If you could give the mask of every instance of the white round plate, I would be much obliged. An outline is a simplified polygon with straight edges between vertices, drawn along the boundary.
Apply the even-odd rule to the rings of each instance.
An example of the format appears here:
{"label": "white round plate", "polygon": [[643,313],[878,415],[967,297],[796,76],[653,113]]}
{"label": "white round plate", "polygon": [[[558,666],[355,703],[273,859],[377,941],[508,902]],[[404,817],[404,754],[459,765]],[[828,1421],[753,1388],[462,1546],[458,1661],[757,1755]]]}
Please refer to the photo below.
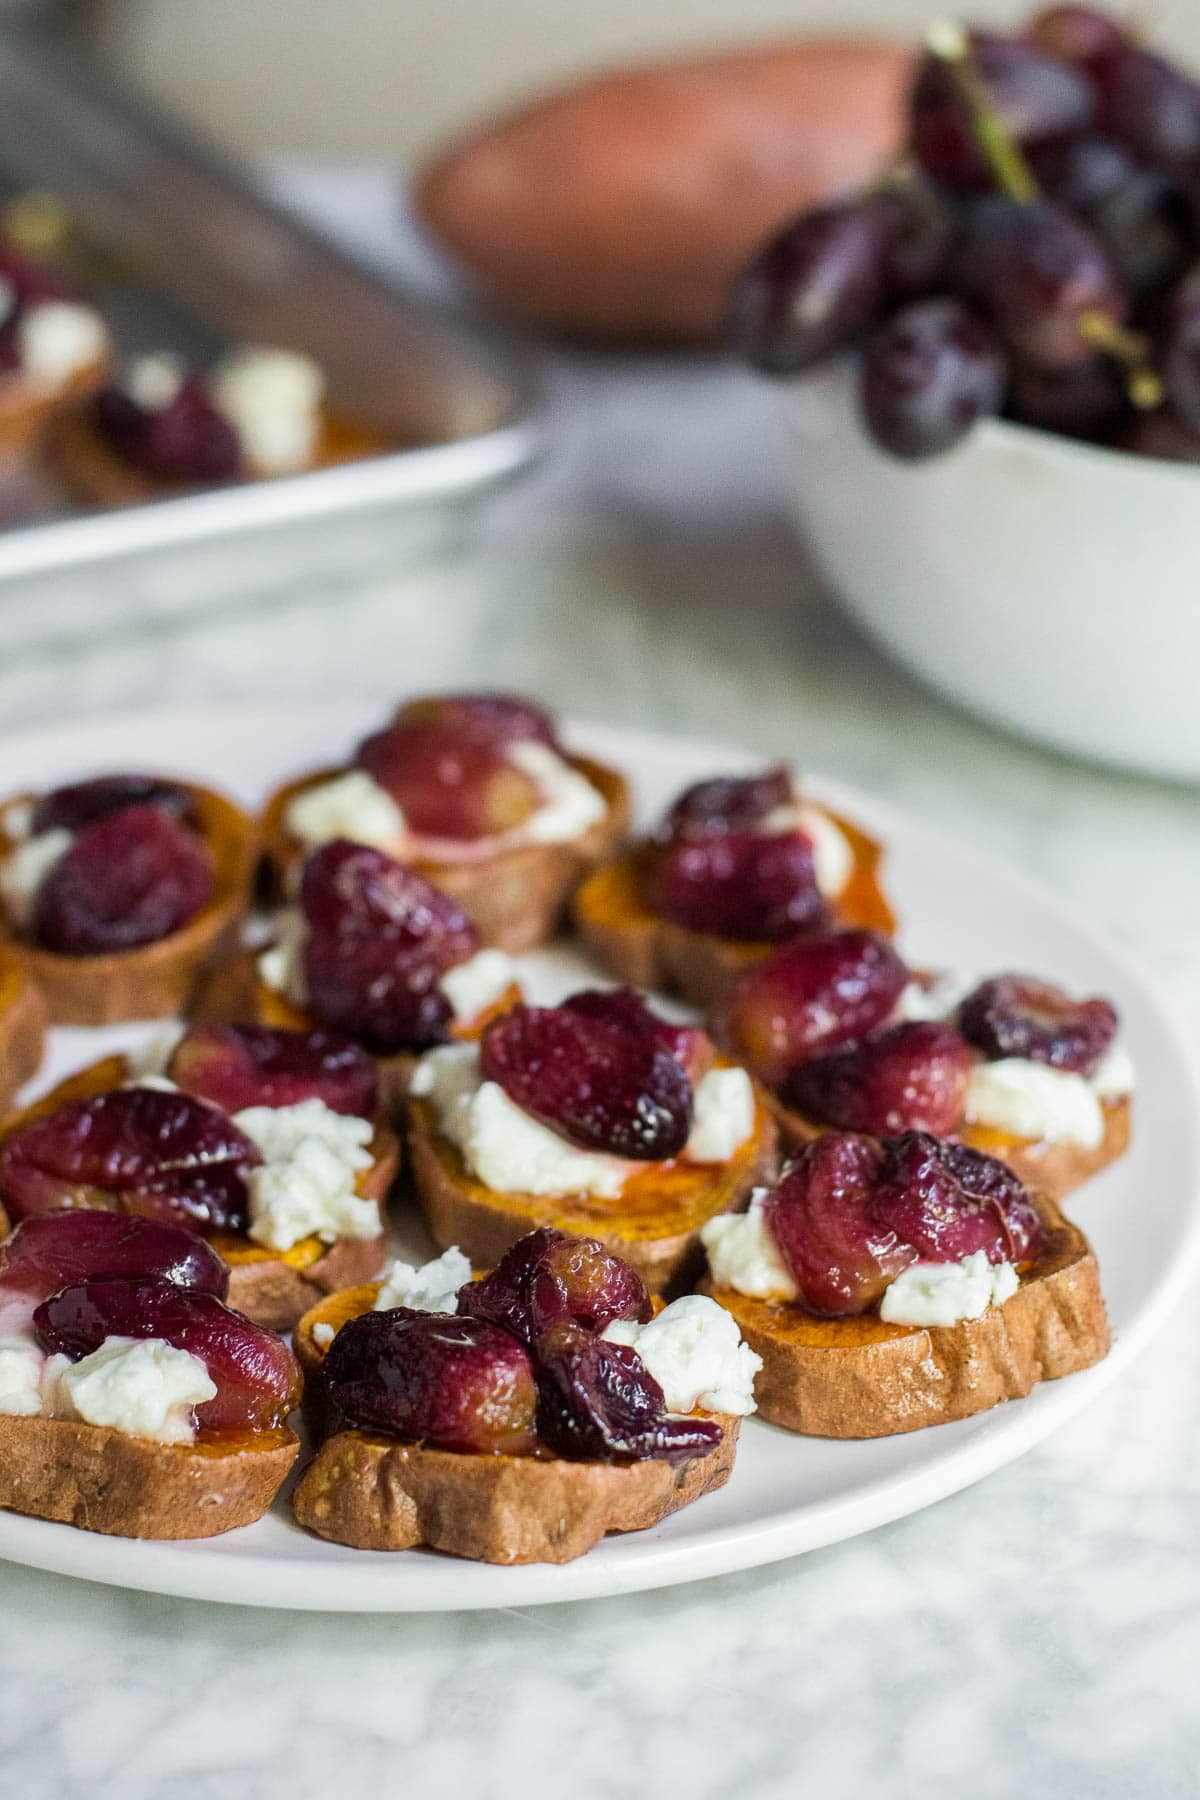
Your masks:
{"label": "white round plate", "polygon": [[[1009,966],[1043,972],[1078,990],[1104,992],[1116,1000],[1140,1076],[1132,1152],[1087,1188],[1072,1207],[1097,1249],[1113,1330],[1113,1350],[1100,1367],[1039,1388],[1028,1398],[967,1421],[884,1440],[844,1443],[802,1438],[751,1419],[745,1425],[734,1475],[725,1488],[649,1531],[610,1538],[568,1566],[490,1567],[424,1551],[393,1554],[355,1551],[316,1540],[294,1525],[284,1500],[262,1522],[223,1537],[191,1543],[129,1542],[2,1512],[0,1557],[113,1585],[211,1600],[290,1608],[395,1612],[527,1605],[648,1589],[755,1565],[838,1541],[930,1504],[1015,1459],[1097,1395],[1141,1350],[1180,1294],[1200,1238],[1200,1094],[1183,1040],[1143,975],[1056,898],[1020,875],[857,793],[815,778],[810,786],[887,844],[886,881],[901,918],[901,942],[919,963],[984,974]],[[108,769],[135,768],[194,775],[257,804],[273,784],[300,769],[334,761],[376,721],[360,709],[301,707],[191,710],[116,719],[11,738],[0,750],[0,794]],[[684,784],[706,774],[751,766],[754,759],[726,748],[626,730],[580,726],[571,740],[632,774],[644,816],[653,814]],[[535,998],[557,998],[593,973],[573,950],[560,949],[526,959],[527,984]],[[58,1031],[42,1086],[134,1033]],[[425,1249],[420,1225],[408,1220],[397,1241],[414,1251]]]}

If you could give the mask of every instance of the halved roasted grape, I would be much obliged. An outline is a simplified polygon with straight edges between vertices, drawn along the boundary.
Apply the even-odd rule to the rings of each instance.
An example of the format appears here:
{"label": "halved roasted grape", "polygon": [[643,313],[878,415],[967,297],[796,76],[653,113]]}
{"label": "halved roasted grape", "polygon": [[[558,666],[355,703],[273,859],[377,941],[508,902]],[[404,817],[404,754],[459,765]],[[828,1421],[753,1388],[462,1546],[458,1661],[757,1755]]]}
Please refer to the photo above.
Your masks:
{"label": "halved roasted grape", "polygon": [[1104,129],[1131,148],[1146,163],[1167,171],[1188,171],[1200,157],[1200,87],[1167,60],[1127,42],[1109,54],[1093,58],[1089,71],[1100,94],[1100,120]]}
{"label": "halved roasted grape", "polygon": [[1094,7],[1074,4],[1052,5],[1038,12],[1026,27],[1026,36],[1043,52],[1060,60],[1086,67],[1101,57],[1123,48],[1127,41],[1125,29],[1116,19]]}
{"label": "halved roasted grape", "polygon": [[487,1276],[465,1283],[458,1296],[459,1314],[488,1320],[531,1345],[551,1326],[570,1321],[599,1331],[614,1320],[647,1320],[652,1312],[645,1285],[635,1271],[596,1239],[565,1234],[545,1226],[514,1243]]}
{"label": "halved roasted grape", "polygon": [[215,883],[213,857],[201,838],[156,804],[132,805],[84,826],[50,870],[38,891],[32,931],[39,945],[65,955],[89,955],[128,950],[163,939],[192,919],[212,898]]}
{"label": "halved roasted grape", "polygon": [[447,896],[379,850],[338,839],[314,852],[305,862],[299,895],[307,929],[302,955],[310,1006],[322,1023],[361,1041],[378,1054],[426,1047],[447,1037],[453,1009],[439,986],[440,975],[476,952],[479,937],[467,915]]}
{"label": "halved roasted grape", "polygon": [[52,789],[39,799],[32,816],[31,832],[41,833],[56,829],[76,831],[98,819],[109,817],[131,806],[152,805],[162,809],[184,824],[196,826],[196,803],[191,791],[182,784],[143,774],[124,774],[101,777]]}
{"label": "halved roasted grape", "polygon": [[1025,203],[995,195],[976,201],[966,210],[955,254],[953,275],[956,287],[985,311],[1010,347],[1030,363],[1062,368],[1085,360],[1096,352],[1095,325],[1117,326],[1127,317],[1128,301],[1099,239],[1066,210],[1047,200]]}
{"label": "halved roasted grape", "polygon": [[229,1269],[212,1248],[193,1233],[174,1225],[97,1210],[69,1210],[24,1218],[0,1248],[0,1291],[21,1293],[41,1301],[65,1285],[116,1277],[157,1278],[224,1298],[228,1288]]}
{"label": "halved roasted grape", "polygon": [[558,1455],[575,1460],[622,1462],[657,1457],[676,1462],[708,1453],[720,1443],[723,1433],[716,1421],[667,1415],[662,1390],[630,1347],[610,1343],[579,1325],[560,1324],[543,1334],[535,1350],[538,1394],[537,1425],[541,1440]]}
{"label": "halved roasted grape", "polygon": [[333,1416],[341,1422],[417,1440],[442,1450],[481,1454],[527,1455],[536,1448],[535,1417],[537,1394],[529,1351],[508,1332],[480,1318],[427,1314],[402,1308],[363,1314],[341,1327],[326,1356],[321,1377]]}
{"label": "halved roasted grape", "polygon": [[518,741],[537,741],[553,749],[558,747],[555,720],[547,710],[528,700],[502,693],[477,692],[445,695],[420,696],[405,702],[396,713],[395,722],[400,724],[429,723],[446,728],[482,743],[500,745]]}
{"label": "halved roasted grape", "polygon": [[972,1053],[966,1041],[952,1026],[939,1022],[909,1022],[894,1025],[859,1043],[798,1065],[784,1084],[787,1101],[810,1119],[844,1129],[884,1136],[914,1129],[946,1134],[961,1122]]}
{"label": "halved roasted grape", "polygon": [[710,777],[689,787],[671,805],[654,833],[657,844],[668,845],[745,832],[761,824],[774,810],[795,804],[794,778],[788,765],[776,764],[751,777]]}
{"label": "halved roasted grape", "polygon": [[538,1008],[521,1004],[511,1008],[487,1026],[481,1041],[481,1067],[484,1079],[497,1082],[517,1106],[580,1148],[631,1160],[654,1161],[676,1156],[686,1144],[693,1117],[693,1089],[686,1073],[672,1055],[649,1038],[594,1017],[562,1008]]}
{"label": "halved roasted grape", "polygon": [[860,1313],[876,1303],[891,1280],[917,1259],[916,1252],[872,1213],[872,1197],[883,1159],[882,1147],[865,1137],[830,1132],[805,1147],[764,1202],[764,1219],[797,1286],[799,1300],[808,1310],[827,1315]]}
{"label": "halved roasted grape", "polygon": [[218,411],[201,380],[193,376],[182,383],[176,395],[164,408],[146,409],[124,388],[113,386],[100,393],[93,404],[92,417],[96,430],[119,456],[155,480],[173,484],[197,485],[234,480],[242,471],[240,440],[231,423]]}
{"label": "halved roasted grape", "polygon": [[336,1112],[357,1117],[371,1117],[376,1105],[377,1079],[374,1061],[359,1045],[328,1031],[294,1031],[262,1026],[193,1025],[187,1030],[172,1055],[167,1073],[180,1088],[231,1114],[252,1106],[281,1107],[295,1105],[314,1097]]}
{"label": "halved roasted grape", "polygon": [[886,938],[867,930],[826,931],[796,940],[746,972],[738,981],[723,1010],[722,1031],[735,1053],[770,1085],[779,1085],[797,1064],[869,1035],[891,1016],[909,977],[907,969]]}
{"label": "halved roasted grape", "polygon": [[802,832],[773,834],[737,833],[691,842],[685,841],[657,852],[649,873],[647,899],[663,917],[685,928],[736,940],[777,942],[825,925],[829,910],[817,884],[812,843]]}
{"label": "halved roasted grape", "polygon": [[[1097,100],[1090,81],[1079,70],[1019,39],[974,31],[969,41],[972,62],[997,118],[1012,139],[1024,148],[1075,135],[1089,127]],[[954,80],[942,59],[931,54],[922,60],[911,92],[910,115],[913,149],[920,164],[938,185],[957,191],[986,191],[992,184],[991,169]]]}
{"label": "halved roasted grape", "polygon": [[366,739],[359,747],[354,760],[397,802],[411,831],[424,837],[465,840],[494,836],[521,827],[538,807],[541,797],[535,779],[504,756],[506,740],[471,736],[455,725],[418,720],[402,721]]}
{"label": "halved roasted grape", "polygon": [[225,1114],[185,1094],[131,1087],[75,1101],[14,1131],[0,1148],[0,1200],[11,1218],[19,1219],[65,1207],[105,1207],[165,1220],[196,1229],[244,1230],[247,1204],[244,1174],[262,1160],[256,1146]]}
{"label": "halved roasted grape", "polygon": [[674,1057],[686,1071],[694,1086],[710,1066],[713,1059],[713,1046],[706,1033],[698,1027],[676,1024],[661,1017],[652,1010],[643,997],[629,987],[602,990],[588,989],[572,995],[561,1003],[565,1009],[585,1016],[600,1019],[619,1028],[647,1037]]}
{"label": "halved roasted grape", "polygon": [[1004,401],[1007,364],[1003,348],[991,326],[963,301],[946,297],[920,300],[896,312],[870,339],[862,362],[860,394],[864,418],[876,441],[896,456],[912,461],[942,454],[961,441],[979,418],[997,415]]}
{"label": "halved roasted grape", "polygon": [[853,339],[880,314],[885,298],[885,253],[895,227],[893,213],[878,196],[823,206],[804,214],[781,230],[765,245],[739,277],[731,297],[729,329],[734,343],[750,362],[770,373],[793,373],[809,367]]}
{"label": "halved roasted grape", "polygon": [[1030,426],[1091,440],[1108,438],[1118,428],[1131,410],[1118,364],[1106,357],[1097,355],[1069,368],[1048,369],[1016,362],[1011,367],[1007,411],[1012,418]]}
{"label": "halved roasted grape", "polygon": [[1018,1178],[1003,1162],[962,1145],[949,1143],[921,1131],[887,1142],[870,1206],[877,1224],[890,1228],[924,1260],[937,1262],[954,1261],[982,1250],[990,1262],[1021,1262],[1037,1254],[1043,1231],[1034,1203]]}
{"label": "halved roasted grape", "polygon": [[281,1425],[299,1400],[301,1381],[298,1365],[281,1337],[231,1310],[212,1294],[182,1289],[168,1280],[115,1278],[89,1281],[66,1287],[43,1302],[34,1313],[35,1334],[40,1347],[49,1354],[62,1353],[76,1361],[96,1350],[111,1336],[161,1339],[203,1361],[218,1391],[214,1398],[196,1408],[196,1424],[203,1430],[226,1433],[269,1429]]}
{"label": "halved roasted grape", "polygon": [[1094,998],[1078,1001],[1053,984],[1032,977],[1009,974],[983,981],[959,1006],[958,1027],[965,1038],[989,1058],[1022,1057],[1057,1068],[1090,1075],[1115,1039],[1118,1021],[1114,1007],[1106,999]]}

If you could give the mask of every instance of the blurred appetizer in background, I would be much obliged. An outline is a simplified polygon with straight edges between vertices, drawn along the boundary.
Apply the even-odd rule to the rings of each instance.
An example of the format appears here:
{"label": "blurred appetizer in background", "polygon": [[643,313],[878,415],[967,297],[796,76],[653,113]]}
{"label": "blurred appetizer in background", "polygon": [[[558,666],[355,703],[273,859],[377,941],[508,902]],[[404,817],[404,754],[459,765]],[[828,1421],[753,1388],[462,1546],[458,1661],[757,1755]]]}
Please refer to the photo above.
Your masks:
{"label": "blurred appetizer in background", "polygon": [[629,787],[620,773],[564,747],[555,718],[540,705],[505,694],[473,693],[422,697],[404,703],[389,724],[360,743],[350,766],[306,775],[279,790],[268,803],[263,820],[265,850],[285,891],[305,851],[340,838],[402,860],[464,908],[487,946],[513,953],[533,949],[553,935],[580,877],[615,850],[629,826]]}
{"label": "blurred appetizer in background", "polygon": [[60,410],[83,400],[103,385],[110,369],[112,345],[108,328],[99,311],[86,300],[70,279],[54,268],[34,260],[14,245],[0,238],[0,459],[21,455],[39,446],[51,421]]}

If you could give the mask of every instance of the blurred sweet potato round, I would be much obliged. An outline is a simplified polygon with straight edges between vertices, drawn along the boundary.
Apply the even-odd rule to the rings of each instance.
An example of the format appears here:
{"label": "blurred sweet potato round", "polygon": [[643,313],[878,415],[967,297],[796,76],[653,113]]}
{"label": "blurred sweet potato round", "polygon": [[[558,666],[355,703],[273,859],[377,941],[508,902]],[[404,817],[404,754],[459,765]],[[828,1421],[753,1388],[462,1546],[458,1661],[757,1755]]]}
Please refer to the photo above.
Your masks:
{"label": "blurred sweet potato round", "polygon": [[730,281],[746,257],[775,226],[813,201],[866,181],[899,142],[911,54],[897,46],[867,38],[783,41],[738,53],[604,74],[476,129],[438,153],[418,178],[417,207],[426,224],[496,302],[519,317],[573,333],[613,338],[706,341],[719,334]]}

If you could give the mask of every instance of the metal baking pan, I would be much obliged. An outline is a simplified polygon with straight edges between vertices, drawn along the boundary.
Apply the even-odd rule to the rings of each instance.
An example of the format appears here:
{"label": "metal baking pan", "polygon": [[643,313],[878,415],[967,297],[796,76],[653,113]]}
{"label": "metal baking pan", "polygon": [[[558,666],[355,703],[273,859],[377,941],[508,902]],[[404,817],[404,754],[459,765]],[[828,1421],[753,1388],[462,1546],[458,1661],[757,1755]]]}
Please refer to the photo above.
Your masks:
{"label": "metal baking pan", "polygon": [[309,353],[325,370],[332,405],[405,448],[328,469],[100,512],[65,514],[35,480],[5,494],[0,532],[0,630],[24,619],[18,636],[102,625],[106,619],[257,592],[401,563],[437,538],[464,505],[531,462],[541,439],[537,382],[519,360],[480,334],[446,319],[258,193],[248,178],[181,129],[117,89],[40,26],[10,22],[0,29],[0,165],[4,186],[37,188],[58,198],[89,237],[113,250],[121,275],[114,292],[98,293],[124,350],[166,346],[194,352],[240,342],[286,345]]}

